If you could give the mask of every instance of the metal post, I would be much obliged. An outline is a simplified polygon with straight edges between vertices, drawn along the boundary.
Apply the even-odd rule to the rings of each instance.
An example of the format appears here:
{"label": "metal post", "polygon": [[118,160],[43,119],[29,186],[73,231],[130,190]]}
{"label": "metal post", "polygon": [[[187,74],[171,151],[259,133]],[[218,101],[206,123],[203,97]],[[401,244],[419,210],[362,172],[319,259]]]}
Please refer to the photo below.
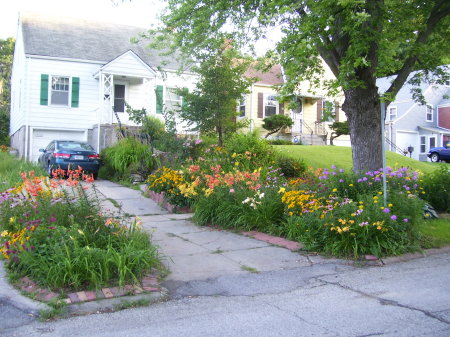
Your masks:
{"label": "metal post", "polygon": [[381,136],[382,146],[381,150],[382,154],[382,165],[383,175],[382,173],[383,181],[383,191],[384,207],[388,206],[387,205],[387,197],[386,176],[386,163],[385,142],[385,115],[386,111],[385,106],[385,102],[381,102],[380,106],[381,106]]}

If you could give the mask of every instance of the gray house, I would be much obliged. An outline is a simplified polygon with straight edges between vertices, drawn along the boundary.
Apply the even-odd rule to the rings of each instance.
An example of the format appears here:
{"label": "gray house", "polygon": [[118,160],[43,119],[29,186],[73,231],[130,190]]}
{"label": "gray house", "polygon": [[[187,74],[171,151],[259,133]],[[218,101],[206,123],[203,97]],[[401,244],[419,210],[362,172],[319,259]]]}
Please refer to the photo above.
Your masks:
{"label": "gray house", "polygon": [[[426,155],[430,148],[443,145],[450,141],[450,81],[443,85],[422,83],[421,88],[426,101],[425,106],[413,100],[411,91],[412,86],[408,84],[404,85],[397,95],[395,100],[387,108],[385,123],[386,149],[403,154],[408,153],[408,148],[414,148],[410,156],[417,160],[425,161],[429,160]],[[392,78],[381,78],[377,82],[380,92],[385,92],[391,84]]]}

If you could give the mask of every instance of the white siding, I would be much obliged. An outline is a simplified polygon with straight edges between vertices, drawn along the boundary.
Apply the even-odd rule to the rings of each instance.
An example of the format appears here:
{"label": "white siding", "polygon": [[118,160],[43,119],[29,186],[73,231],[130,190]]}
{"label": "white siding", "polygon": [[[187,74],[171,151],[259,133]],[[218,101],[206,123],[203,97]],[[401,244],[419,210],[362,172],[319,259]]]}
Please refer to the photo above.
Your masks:
{"label": "white siding", "polygon": [[24,99],[25,98],[23,85],[25,84],[24,77],[25,79],[26,67],[22,33],[21,27],[19,28],[15,46],[11,82],[11,100],[10,123],[10,133],[11,135],[20,129],[21,126],[25,124]]}
{"label": "white siding", "polygon": [[[99,83],[98,79],[94,79],[93,75],[98,69],[100,65],[86,63],[39,59],[35,58],[27,58],[29,72],[26,77],[28,91],[27,96],[28,101],[27,118],[29,125],[36,127],[73,128],[91,128],[93,124],[98,122]],[[70,107],[70,101],[68,107],[52,106],[49,101],[49,106],[40,105],[40,96],[41,74],[60,76],[80,77],[79,104],[79,108],[74,108]]]}
{"label": "white siding", "polygon": [[112,61],[103,68],[103,72],[107,73],[111,73],[119,75],[133,76],[138,77],[154,77],[153,73],[149,69],[134,53],[129,52],[120,56],[116,59]]}

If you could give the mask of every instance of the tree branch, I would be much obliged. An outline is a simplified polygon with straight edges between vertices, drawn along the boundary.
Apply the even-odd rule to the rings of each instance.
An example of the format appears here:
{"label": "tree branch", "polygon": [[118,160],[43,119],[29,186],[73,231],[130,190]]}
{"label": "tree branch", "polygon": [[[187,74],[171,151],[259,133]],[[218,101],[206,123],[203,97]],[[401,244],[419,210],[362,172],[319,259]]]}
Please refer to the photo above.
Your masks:
{"label": "tree branch", "polygon": [[[427,21],[426,28],[418,34],[414,46],[410,49],[414,50],[418,47],[426,42],[436,26],[441,20],[450,14],[450,3],[446,0],[441,0],[436,3],[434,7],[431,11]],[[391,97],[395,97],[395,96],[404,84],[412,71],[418,59],[418,55],[412,53],[405,61],[402,68],[397,72],[397,76],[394,80],[391,85],[385,93],[386,94],[392,94]],[[392,102],[390,101],[386,101],[386,106]]]}

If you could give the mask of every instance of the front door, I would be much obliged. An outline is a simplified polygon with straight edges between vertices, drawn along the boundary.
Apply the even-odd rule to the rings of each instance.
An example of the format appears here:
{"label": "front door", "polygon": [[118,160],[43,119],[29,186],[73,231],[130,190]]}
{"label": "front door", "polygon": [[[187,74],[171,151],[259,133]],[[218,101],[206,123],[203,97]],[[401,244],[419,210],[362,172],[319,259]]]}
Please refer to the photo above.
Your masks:
{"label": "front door", "polygon": [[125,112],[125,85],[121,84],[115,84],[114,87],[114,104],[113,109],[114,107],[114,112],[121,113]]}

